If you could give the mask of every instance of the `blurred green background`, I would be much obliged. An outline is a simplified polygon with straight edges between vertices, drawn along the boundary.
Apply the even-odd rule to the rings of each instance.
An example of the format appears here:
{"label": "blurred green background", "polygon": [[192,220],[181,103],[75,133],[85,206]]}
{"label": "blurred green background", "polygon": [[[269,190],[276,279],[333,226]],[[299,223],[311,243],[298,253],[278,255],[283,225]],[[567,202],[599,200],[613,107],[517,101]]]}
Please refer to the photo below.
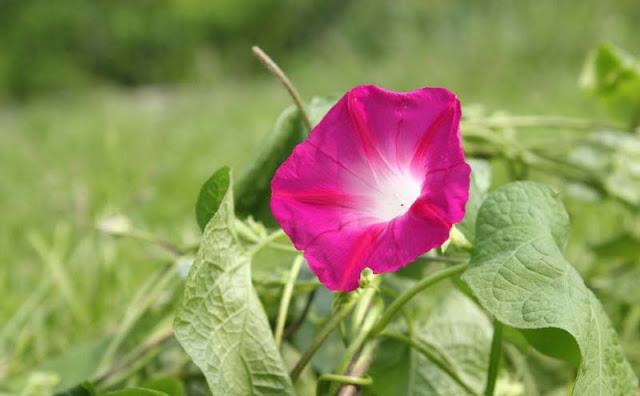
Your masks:
{"label": "blurred green background", "polygon": [[114,331],[134,293],[150,272],[169,260],[165,254],[139,241],[111,239],[95,231],[96,220],[114,213],[127,215],[136,226],[182,245],[195,244],[199,235],[192,208],[201,183],[220,165],[227,164],[237,171],[248,161],[282,109],[291,102],[285,92],[251,54],[250,45],[258,44],[282,66],[305,98],[340,95],[357,84],[376,84],[396,92],[426,86],[445,86],[457,94],[464,105],[481,104],[490,112],[502,110],[515,113],[607,117],[594,100],[578,90],[577,81],[587,52],[606,39],[636,55],[640,53],[640,3],[636,0],[529,1],[297,0],[128,0],[1,0],[0,5],[0,209],[0,382],[26,373],[71,346]]}

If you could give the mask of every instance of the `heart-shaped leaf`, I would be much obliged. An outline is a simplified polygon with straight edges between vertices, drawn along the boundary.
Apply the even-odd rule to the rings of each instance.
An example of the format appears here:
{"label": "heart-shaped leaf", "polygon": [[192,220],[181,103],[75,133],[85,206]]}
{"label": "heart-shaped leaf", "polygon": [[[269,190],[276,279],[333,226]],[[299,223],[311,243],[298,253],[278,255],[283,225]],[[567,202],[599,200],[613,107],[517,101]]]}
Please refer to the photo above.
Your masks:
{"label": "heart-shaped leaf", "polygon": [[[480,209],[477,221],[475,246],[469,268],[462,277],[484,308],[502,322],[512,327],[529,331],[559,329],[569,334],[576,342],[581,359],[573,395],[632,395],[635,391],[638,382],[624,355],[613,327],[597,298],[585,285],[579,274],[565,259],[562,253],[566,245],[569,223],[568,216],[556,193],[548,187],[532,182],[517,182],[506,185],[490,194]],[[571,360],[572,350],[568,347],[564,359]]]}

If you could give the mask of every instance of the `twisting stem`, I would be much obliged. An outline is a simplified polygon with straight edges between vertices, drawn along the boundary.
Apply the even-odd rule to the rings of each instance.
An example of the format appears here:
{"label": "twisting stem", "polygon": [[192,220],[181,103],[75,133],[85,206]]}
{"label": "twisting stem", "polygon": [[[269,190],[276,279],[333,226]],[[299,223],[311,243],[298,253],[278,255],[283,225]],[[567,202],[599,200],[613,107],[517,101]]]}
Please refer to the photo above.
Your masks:
{"label": "twisting stem", "polygon": [[[382,277],[368,274],[367,279],[368,286],[362,291],[362,295],[352,315],[352,323],[351,328],[352,336],[352,340],[339,363],[336,369],[336,373],[340,375],[347,375],[351,376],[364,377],[373,359],[373,355],[377,346],[377,341],[367,342],[369,333],[379,316],[383,308],[383,303],[382,299],[378,297],[379,287]],[[342,396],[353,395],[357,388],[353,384],[344,386],[341,388],[339,384],[332,384],[329,390],[329,394],[338,394]]]}
{"label": "twisting stem", "polygon": [[343,384],[349,384],[353,385],[364,386],[371,385],[373,382],[371,377],[361,378],[350,376],[331,374],[323,374],[318,378],[316,391],[316,395],[319,396],[326,394],[327,389],[326,383],[331,382],[335,382]]}
{"label": "twisting stem", "polygon": [[275,343],[278,348],[280,346],[291,299],[294,286],[302,265],[303,259],[303,255],[297,255],[293,262],[288,280],[284,287],[279,309],[279,311],[276,323],[275,334]]}
{"label": "twisting stem", "polygon": [[344,304],[339,310],[325,325],[313,340],[311,345],[307,351],[303,354],[298,362],[291,372],[290,375],[292,382],[295,382],[312,357],[329,335],[343,319],[347,316],[358,300],[358,297],[352,297],[349,301]]}
{"label": "twisting stem", "polygon": [[280,68],[262,49],[257,46],[253,46],[252,51],[263,63],[280,81],[289,93],[301,114],[304,123],[308,130],[311,131],[312,127],[310,120],[306,111],[302,100],[299,94],[291,82],[286,75]]}
{"label": "twisting stem", "polygon": [[[352,365],[348,372],[351,377],[355,377],[364,378],[373,361],[375,352],[378,346],[378,340],[368,342],[364,345],[356,360]],[[342,387],[339,392],[339,396],[353,396],[357,395],[357,389],[355,385],[361,385],[359,384],[350,384]]]}
{"label": "twisting stem", "polygon": [[502,352],[502,324],[498,320],[494,320],[494,332],[491,346],[489,366],[486,385],[484,395],[487,396],[493,396]]}
{"label": "twisting stem", "polygon": [[382,331],[390,321],[395,314],[397,312],[412,298],[421,291],[442,280],[461,273],[467,268],[467,264],[459,264],[439,271],[425,278],[394,300],[394,301],[384,313],[378,322],[374,326],[369,333],[370,337],[374,337]]}
{"label": "twisting stem", "polygon": [[[354,374],[353,372],[349,373],[349,369],[354,367],[360,359],[360,355],[368,338],[369,332],[382,308],[382,303],[378,304],[374,299],[376,290],[372,288],[366,291],[372,290],[374,292],[370,294],[370,299],[363,299],[369,306],[363,319],[361,319],[359,329],[355,337],[348,347],[337,367],[336,372],[341,375],[344,374]],[[337,387],[330,388],[335,391]]]}

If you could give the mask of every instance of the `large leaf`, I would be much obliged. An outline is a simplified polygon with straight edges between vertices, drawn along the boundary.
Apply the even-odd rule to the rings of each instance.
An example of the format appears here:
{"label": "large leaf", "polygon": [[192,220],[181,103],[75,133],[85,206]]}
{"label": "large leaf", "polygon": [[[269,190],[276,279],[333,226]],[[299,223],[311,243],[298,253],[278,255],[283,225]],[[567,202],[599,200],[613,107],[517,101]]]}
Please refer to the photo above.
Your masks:
{"label": "large leaf", "polygon": [[[410,337],[417,343],[428,349],[444,363],[470,388],[479,394],[484,390],[492,335],[492,325],[484,312],[466,296],[455,289],[450,288],[445,297],[430,316],[426,319],[419,320],[411,326]],[[396,394],[437,396],[460,395],[470,394],[455,381],[449,375],[421,353],[395,340],[383,340],[380,346],[378,355],[371,369],[370,373],[375,382],[368,393],[379,395]]]}
{"label": "large leaf", "polygon": [[536,328],[545,331],[565,331],[575,340],[582,357],[573,395],[632,395],[635,391],[637,380],[621,349],[618,338],[597,298],[585,285],[577,272],[564,258],[562,252],[567,243],[568,225],[568,216],[556,193],[549,188],[532,182],[519,182],[506,185],[490,194],[481,208],[477,220],[475,248],[469,268],[462,277],[482,305],[501,322],[513,327],[534,332]]}
{"label": "large leaf", "polygon": [[603,43],[590,54],[585,65],[580,81],[582,87],[591,93],[604,104],[610,112],[621,120],[633,126],[637,126],[640,121],[640,62],[622,50],[608,43]]}
{"label": "large leaf", "polygon": [[250,259],[241,249],[237,242],[234,226],[233,195],[229,187],[216,213],[206,227],[200,249],[186,281],[183,300],[177,311],[174,326],[177,339],[196,364],[203,372],[214,395],[284,395],[293,393],[291,382],[272,335],[264,310],[251,283]]}
{"label": "large leaf", "polygon": [[204,230],[210,220],[217,211],[227,190],[229,189],[230,181],[230,169],[225,166],[216,171],[205,183],[202,187],[197,200],[195,210],[197,222],[201,230]]}

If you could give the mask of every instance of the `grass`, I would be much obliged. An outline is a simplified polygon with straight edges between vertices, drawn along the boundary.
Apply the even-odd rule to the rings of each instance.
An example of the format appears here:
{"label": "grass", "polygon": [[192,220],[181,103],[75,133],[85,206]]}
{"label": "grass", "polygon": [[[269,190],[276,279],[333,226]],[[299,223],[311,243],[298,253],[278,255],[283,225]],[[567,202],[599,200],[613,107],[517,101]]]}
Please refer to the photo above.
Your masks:
{"label": "grass", "polygon": [[[3,212],[0,221],[0,382],[25,373],[47,358],[74,345],[115,331],[130,301],[149,274],[171,259],[160,250],[138,241],[113,239],[95,232],[95,220],[106,214],[123,213],[139,227],[185,246],[196,242],[199,236],[192,209],[200,184],[218,167],[226,163],[237,171],[250,159],[260,140],[289,101],[283,89],[267,73],[241,82],[232,75],[219,75],[204,86],[154,87],[131,91],[102,87],[93,92],[61,94],[22,104],[5,104],[0,109],[0,206]],[[500,110],[526,114],[551,114],[605,117],[594,102],[578,91],[577,80],[586,52],[600,41],[609,39],[635,53],[640,53],[640,28],[628,14],[638,8],[631,3],[602,4],[595,1],[562,3],[547,1],[522,3],[490,2],[442,4],[411,14],[410,2],[403,2],[388,24],[376,32],[380,52],[372,56],[355,45],[348,26],[338,27],[324,43],[313,43],[281,64],[306,99],[313,95],[339,95],[354,85],[374,83],[393,90],[408,90],[423,86],[445,86],[458,94],[464,105],[481,102],[489,112]],[[253,61],[247,47],[247,63]]]}

